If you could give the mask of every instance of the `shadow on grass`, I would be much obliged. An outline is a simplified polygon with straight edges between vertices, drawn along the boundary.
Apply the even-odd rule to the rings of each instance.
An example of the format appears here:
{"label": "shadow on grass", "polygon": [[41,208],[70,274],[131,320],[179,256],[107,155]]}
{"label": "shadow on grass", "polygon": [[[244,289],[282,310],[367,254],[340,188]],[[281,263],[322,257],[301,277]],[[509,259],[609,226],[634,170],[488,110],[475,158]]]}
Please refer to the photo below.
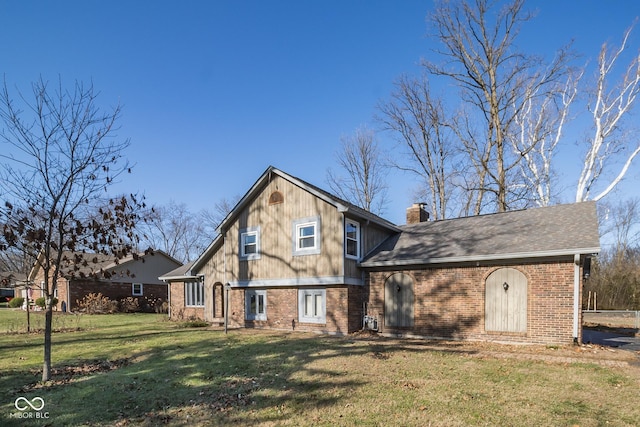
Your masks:
{"label": "shadow on grass", "polygon": [[[283,422],[292,416],[315,412],[336,405],[353,391],[369,384],[370,378],[350,376],[343,364],[348,356],[365,356],[364,360],[387,360],[397,351],[463,353],[470,352],[455,343],[431,343],[420,340],[406,340],[401,343],[376,336],[332,337],[293,332],[273,332],[247,329],[233,330],[226,336],[220,330],[202,329],[179,329],[173,323],[150,323],[123,330],[107,325],[94,331],[54,334],[54,354],[66,354],[62,362],[53,363],[58,370],[50,384],[38,384],[40,373],[37,369],[4,371],[0,376],[0,394],[6,396],[0,404],[3,425],[22,425],[23,421],[6,418],[13,410],[13,402],[19,397],[43,397],[50,418],[41,425],[113,425],[130,422],[139,425],[186,425],[198,420],[206,425],[227,424],[246,425]],[[16,347],[33,347],[41,344],[15,342]],[[112,361],[103,369],[93,369],[94,365],[103,365],[103,361]]]}
{"label": "shadow on grass", "polygon": [[[146,350],[136,352],[116,369],[96,373],[85,367],[83,375],[82,362],[66,362],[78,366],[79,374],[73,378],[54,378],[50,384],[38,386],[36,373],[30,377],[23,371],[4,372],[0,381],[0,390],[7,392],[11,405],[20,395],[28,398],[41,397],[45,400],[50,425],[112,425],[128,422],[144,425],[186,425],[195,420],[206,420],[206,425],[225,424],[243,425],[284,421],[291,416],[339,404],[339,400],[353,390],[367,385],[367,378],[355,379],[347,374],[341,366],[332,367],[331,358],[363,355],[383,360],[396,351],[425,351],[418,345],[404,346],[384,345],[382,341],[366,343],[350,339],[295,333],[274,333],[248,330],[232,331],[226,336],[221,331],[174,329],[166,331],[164,339]],[[140,335],[112,337],[114,346],[126,339],[144,340],[154,336],[156,332],[144,332]],[[64,347],[77,345],[76,339],[70,334],[56,344],[58,352]],[[21,425],[18,420],[6,419],[4,425]],[[314,367],[314,362],[321,359],[327,368]],[[109,355],[100,353],[93,356],[98,359],[109,359]],[[9,408],[5,400],[2,407]]]}

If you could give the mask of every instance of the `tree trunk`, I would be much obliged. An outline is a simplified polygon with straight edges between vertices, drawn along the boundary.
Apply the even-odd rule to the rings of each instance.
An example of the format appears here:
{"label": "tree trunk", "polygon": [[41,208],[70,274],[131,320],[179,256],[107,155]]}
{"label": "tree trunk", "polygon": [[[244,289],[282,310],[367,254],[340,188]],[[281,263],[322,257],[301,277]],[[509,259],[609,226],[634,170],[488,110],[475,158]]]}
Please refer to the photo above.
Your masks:
{"label": "tree trunk", "polygon": [[42,377],[42,382],[49,381],[51,376],[51,355],[52,339],[52,318],[53,314],[52,305],[50,304],[46,304],[45,319],[44,346],[44,357]]}

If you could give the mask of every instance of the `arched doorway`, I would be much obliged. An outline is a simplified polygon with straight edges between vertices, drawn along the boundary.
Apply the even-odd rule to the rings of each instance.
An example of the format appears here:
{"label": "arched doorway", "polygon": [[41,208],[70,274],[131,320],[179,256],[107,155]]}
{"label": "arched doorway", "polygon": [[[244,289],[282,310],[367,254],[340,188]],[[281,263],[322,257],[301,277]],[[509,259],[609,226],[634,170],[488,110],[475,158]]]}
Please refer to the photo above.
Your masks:
{"label": "arched doorway", "polygon": [[413,281],[410,275],[402,273],[396,273],[389,277],[385,283],[385,325],[389,327],[412,327],[414,324],[414,292]]}
{"label": "arched doorway", "polygon": [[527,331],[527,278],[523,273],[513,268],[500,268],[489,275],[486,280],[485,307],[485,330],[492,332],[508,332],[523,333]]}

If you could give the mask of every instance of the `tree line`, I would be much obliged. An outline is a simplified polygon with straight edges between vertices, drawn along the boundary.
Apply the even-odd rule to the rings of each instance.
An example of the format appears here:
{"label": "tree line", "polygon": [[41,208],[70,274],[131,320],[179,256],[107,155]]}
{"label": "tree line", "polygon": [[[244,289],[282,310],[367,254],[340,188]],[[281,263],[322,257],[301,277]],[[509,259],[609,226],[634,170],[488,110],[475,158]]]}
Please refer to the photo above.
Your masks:
{"label": "tree line", "polygon": [[[519,50],[518,43],[522,29],[536,16],[526,9],[525,0],[498,2],[490,0],[436,1],[434,9],[427,17],[428,40],[432,45],[431,54],[422,59],[420,75],[403,75],[395,80],[393,93],[379,103],[374,121],[375,132],[366,126],[343,138],[343,145],[336,154],[339,170],[328,170],[326,181],[352,203],[383,213],[387,197],[384,179],[389,169],[406,172],[419,180],[416,196],[427,202],[433,219],[474,215],[558,203],[563,188],[557,177],[562,167],[557,156],[560,148],[576,145],[575,153],[583,168],[574,179],[573,201],[600,200],[613,191],[629,171],[640,150],[638,131],[631,117],[640,91],[640,54],[628,54],[633,25],[621,31],[618,45],[602,44],[596,63],[590,66],[580,64],[581,56],[570,44],[560,46],[550,58]],[[580,113],[588,115],[590,123],[571,140],[565,130]],[[376,133],[390,136],[396,145],[386,151],[400,154],[386,155]]]}

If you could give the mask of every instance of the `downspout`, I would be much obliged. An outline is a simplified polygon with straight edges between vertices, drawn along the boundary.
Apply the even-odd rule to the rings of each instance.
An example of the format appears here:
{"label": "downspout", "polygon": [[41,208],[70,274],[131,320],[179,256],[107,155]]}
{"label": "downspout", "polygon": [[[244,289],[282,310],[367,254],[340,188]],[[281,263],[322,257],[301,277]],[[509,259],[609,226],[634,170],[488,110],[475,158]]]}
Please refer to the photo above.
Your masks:
{"label": "downspout", "polygon": [[228,315],[229,293],[229,284],[227,281],[227,264],[226,241],[226,233],[222,234],[223,242],[223,267],[224,287],[223,300],[224,322],[224,332],[226,336],[228,329]]}
{"label": "downspout", "polygon": [[[171,281],[167,281],[168,291],[168,315],[168,319],[171,319],[171,293],[172,283]],[[184,282],[183,284],[183,291],[184,289]]]}
{"label": "downspout", "polygon": [[68,280],[66,280],[65,290],[66,296],[66,306],[67,312],[71,312],[71,308],[70,301],[71,301],[70,294],[70,281]]}
{"label": "downspout", "polygon": [[573,310],[573,340],[575,344],[579,344],[578,342],[579,332],[580,297],[580,254],[574,254],[574,305]]}
{"label": "downspout", "polygon": [[346,218],[344,212],[342,212],[342,242],[343,244],[341,260],[341,273],[342,279],[346,282],[345,272],[346,256]]}

